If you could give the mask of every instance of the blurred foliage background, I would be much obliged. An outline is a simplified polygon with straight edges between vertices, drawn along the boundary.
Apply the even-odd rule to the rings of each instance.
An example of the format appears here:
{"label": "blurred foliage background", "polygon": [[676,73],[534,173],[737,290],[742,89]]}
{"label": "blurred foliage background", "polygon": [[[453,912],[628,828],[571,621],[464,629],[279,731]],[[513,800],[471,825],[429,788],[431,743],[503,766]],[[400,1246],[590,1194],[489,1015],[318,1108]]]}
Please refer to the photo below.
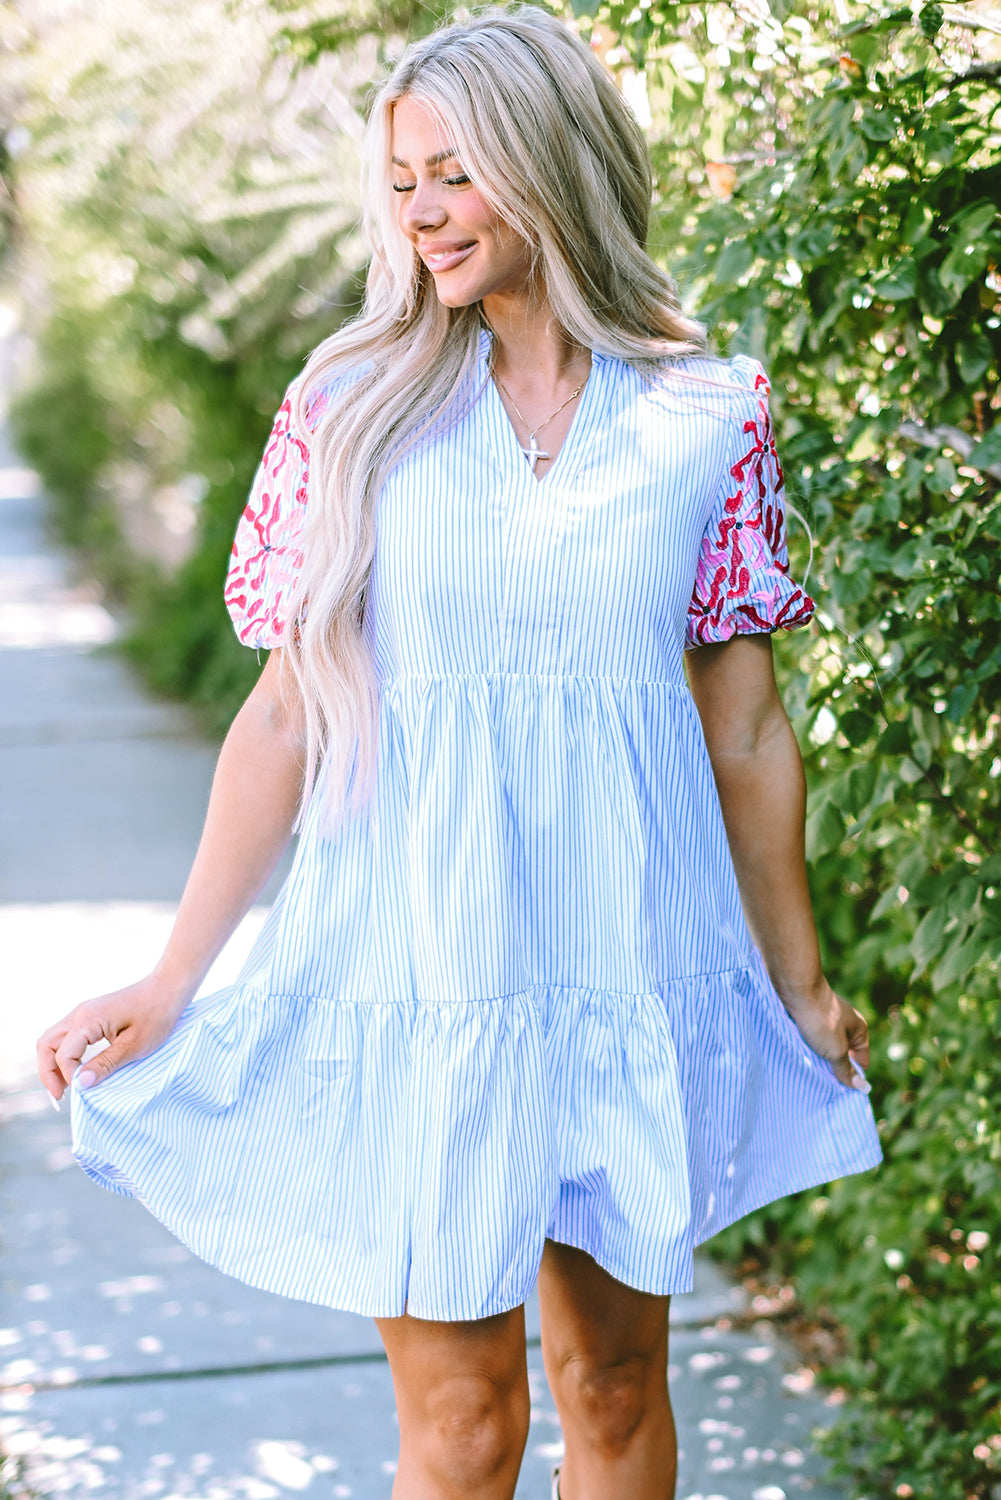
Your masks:
{"label": "blurred foliage background", "polygon": [[[787,698],[808,763],[813,880],[831,975],[876,1022],[872,1082],[887,1162],[880,1171],[772,1206],[723,1235],[714,1248],[760,1278],[759,1308],[832,1333],[820,1375],[846,1394],[826,1446],[856,1496],[954,1500],[1001,1496],[1001,1000],[1001,831],[999,827],[1001,357],[1001,12],[987,4],[882,6],[846,0],[690,4],[577,0],[568,14],[616,76],[647,132],[658,178],[652,244],[725,354],[748,349],[768,366],[790,497],[813,531],[793,537],[794,561],[821,603],[816,626],[777,645]],[[451,10],[399,0],[73,0],[0,4],[0,222],[7,267],[27,305],[38,354],[14,407],[19,444],[43,475],[58,532],[80,550],[132,622],[127,648],[155,688],[191,700],[221,732],[259,667],[237,644],[221,605],[221,585],[234,526],[284,386],[313,345],[359,306],[366,254],[357,229],[357,152],[369,86],[404,43]]]}

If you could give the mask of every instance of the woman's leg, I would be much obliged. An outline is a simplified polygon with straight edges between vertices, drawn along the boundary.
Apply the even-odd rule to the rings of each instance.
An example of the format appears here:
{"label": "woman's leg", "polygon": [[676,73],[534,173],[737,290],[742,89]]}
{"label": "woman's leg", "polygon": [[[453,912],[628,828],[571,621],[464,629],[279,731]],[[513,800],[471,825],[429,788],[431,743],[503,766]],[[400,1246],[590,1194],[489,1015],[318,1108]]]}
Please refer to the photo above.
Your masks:
{"label": "woman's leg", "polygon": [[528,1433],[529,1407],[523,1307],[506,1313],[474,1322],[434,1322],[405,1317],[375,1320],[389,1357],[399,1417],[401,1440],[399,1464],[392,1493],[394,1500],[512,1500]]}
{"label": "woman's leg", "polygon": [[674,1500],[676,1475],[676,1438],[667,1385],[668,1318],[669,1298],[640,1293],[615,1280],[582,1251],[547,1240],[539,1282],[545,1368],[562,1424],[566,1450],[560,1474],[560,1500]]}

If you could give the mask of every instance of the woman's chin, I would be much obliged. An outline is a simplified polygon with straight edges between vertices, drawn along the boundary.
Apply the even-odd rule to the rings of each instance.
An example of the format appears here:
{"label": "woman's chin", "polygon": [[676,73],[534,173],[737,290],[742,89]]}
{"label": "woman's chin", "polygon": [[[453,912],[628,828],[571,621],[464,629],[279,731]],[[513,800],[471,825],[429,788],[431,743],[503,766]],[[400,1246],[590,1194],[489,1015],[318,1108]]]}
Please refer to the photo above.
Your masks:
{"label": "woman's chin", "polygon": [[443,305],[450,308],[460,308],[469,306],[481,299],[475,289],[448,284],[447,278],[442,277],[434,280],[435,291],[439,301]]}

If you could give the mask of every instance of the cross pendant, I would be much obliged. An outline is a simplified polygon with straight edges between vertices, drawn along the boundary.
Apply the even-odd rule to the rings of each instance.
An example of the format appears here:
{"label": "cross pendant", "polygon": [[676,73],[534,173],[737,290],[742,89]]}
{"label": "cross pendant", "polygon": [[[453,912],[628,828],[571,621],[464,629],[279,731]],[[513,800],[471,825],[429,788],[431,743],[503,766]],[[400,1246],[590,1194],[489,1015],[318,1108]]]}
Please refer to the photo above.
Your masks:
{"label": "cross pendant", "polygon": [[539,460],[551,458],[551,454],[544,450],[540,450],[537,443],[536,435],[531,432],[529,448],[521,448],[530,465],[533,475],[534,475],[536,465]]}

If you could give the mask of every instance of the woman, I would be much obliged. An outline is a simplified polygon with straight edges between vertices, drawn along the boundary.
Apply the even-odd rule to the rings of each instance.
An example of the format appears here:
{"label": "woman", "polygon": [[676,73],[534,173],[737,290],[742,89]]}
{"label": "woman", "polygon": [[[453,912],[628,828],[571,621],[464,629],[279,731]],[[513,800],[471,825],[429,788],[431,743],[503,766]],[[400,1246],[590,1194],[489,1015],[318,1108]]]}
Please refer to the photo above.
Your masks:
{"label": "woman", "polygon": [[[669,1295],[691,1289],[693,1246],[746,1212],[788,1192],[874,1165],[880,1156],[860,1069],[868,1059],[865,1021],[824,980],[803,868],[803,768],[772,677],[770,630],[806,623],[814,606],[788,576],[777,464],[760,364],[709,359],[701,327],[681,315],[672,285],[644,252],[652,184],[643,138],[616,90],[589,51],[549,14],[529,7],[446,28],[409,49],[378,97],[370,120],[367,197],[374,256],[365,310],[316,351],[284,402],[237,536],[226,594],[241,640],[273,652],[223,745],[203,835],[170,942],[154,973],[128,989],[79,1006],[40,1040],[40,1075],[56,1099],[71,1083],[75,1155],[97,1182],[136,1195],[200,1256],[258,1287],[375,1316],[391,1362],[402,1430],[397,1500],[512,1496],[529,1423],[522,1304],[538,1278],[546,1367],[565,1433],[562,1500],[663,1499],[674,1493],[675,1443],[666,1379]],[[267,879],[301,810],[303,833],[292,872],[236,987],[191,1004],[208,966]]]}

